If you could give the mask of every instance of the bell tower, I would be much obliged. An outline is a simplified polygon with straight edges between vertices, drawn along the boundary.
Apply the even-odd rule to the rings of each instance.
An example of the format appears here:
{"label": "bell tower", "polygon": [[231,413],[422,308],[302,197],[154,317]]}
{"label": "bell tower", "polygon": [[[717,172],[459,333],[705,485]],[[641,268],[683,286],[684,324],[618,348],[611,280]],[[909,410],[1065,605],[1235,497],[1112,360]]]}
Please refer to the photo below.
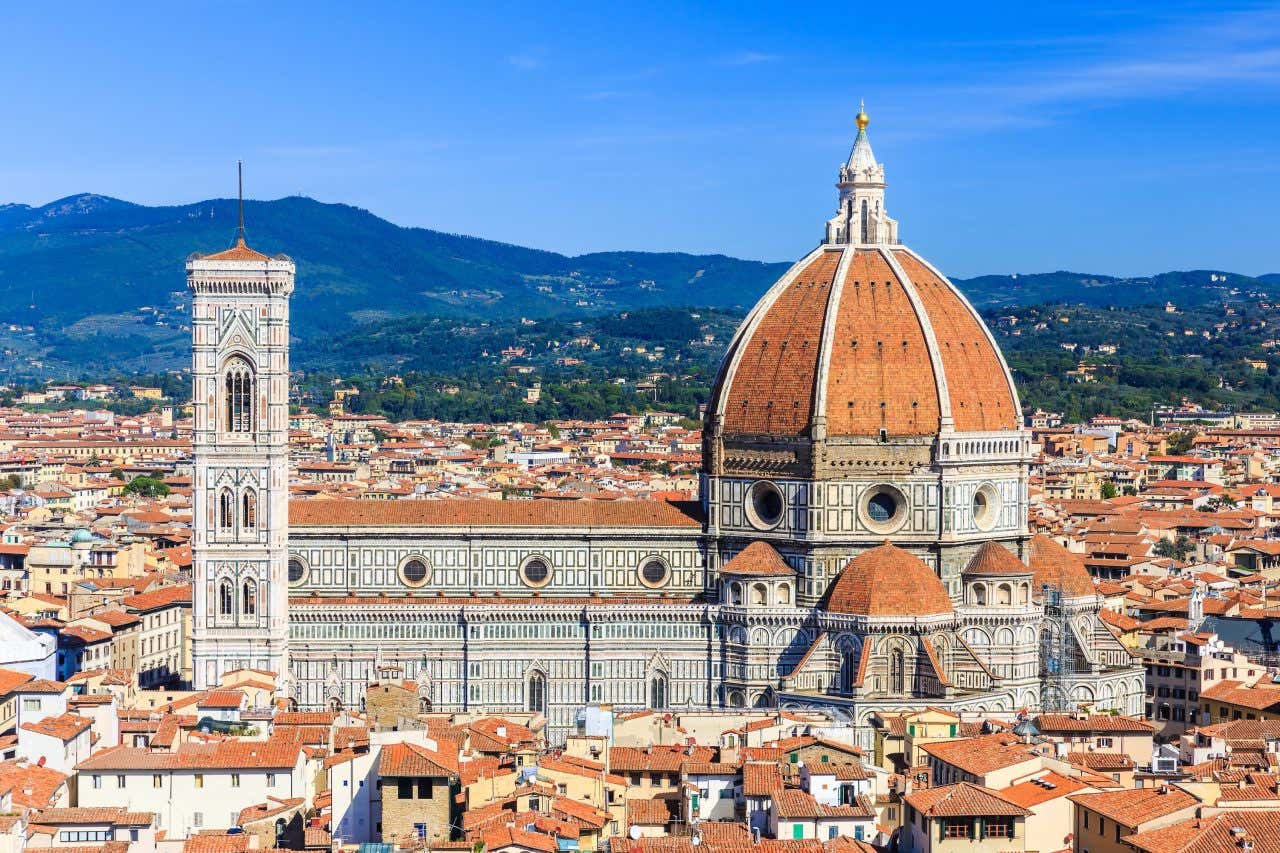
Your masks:
{"label": "bell tower", "polygon": [[248,247],[244,236],[242,192],[235,246],[213,255],[191,254],[186,263],[188,287],[192,295],[193,371],[193,671],[196,690],[216,686],[224,673],[241,667],[274,671],[283,685],[288,674],[288,623],[287,616],[289,299],[294,287],[295,265],[286,255],[268,256]]}

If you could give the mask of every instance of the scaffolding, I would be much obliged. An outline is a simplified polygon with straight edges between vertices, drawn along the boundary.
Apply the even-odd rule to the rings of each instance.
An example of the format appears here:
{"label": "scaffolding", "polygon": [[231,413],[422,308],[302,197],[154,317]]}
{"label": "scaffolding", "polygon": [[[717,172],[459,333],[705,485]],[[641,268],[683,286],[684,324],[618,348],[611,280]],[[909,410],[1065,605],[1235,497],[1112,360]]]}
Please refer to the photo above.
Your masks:
{"label": "scaffolding", "polygon": [[1062,713],[1074,710],[1070,705],[1071,688],[1076,672],[1076,656],[1071,636],[1071,627],[1063,602],[1063,589],[1058,585],[1043,584],[1042,588],[1044,607],[1044,621],[1041,627],[1040,639],[1041,683],[1041,708],[1044,713]]}

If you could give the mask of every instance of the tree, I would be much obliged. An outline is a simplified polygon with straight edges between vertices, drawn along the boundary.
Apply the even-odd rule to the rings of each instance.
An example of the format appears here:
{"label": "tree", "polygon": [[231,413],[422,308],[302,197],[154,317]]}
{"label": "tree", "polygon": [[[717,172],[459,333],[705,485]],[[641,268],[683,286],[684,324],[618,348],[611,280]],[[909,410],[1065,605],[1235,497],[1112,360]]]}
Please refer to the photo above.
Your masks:
{"label": "tree", "polygon": [[1118,496],[1118,490],[1115,484],[1109,481],[1103,483],[1101,489],[1101,497],[1105,500],[1109,500]]}
{"label": "tree", "polygon": [[1195,432],[1187,431],[1179,431],[1171,434],[1168,439],[1167,448],[1169,453],[1175,455],[1183,454],[1189,451],[1196,436]]}
{"label": "tree", "polygon": [[128,482],[122,490],[124,494],[137,495],[149,498],[163,497],[169,495],[171,490],[169,486],[159,479],[146,476],[140,476]]}
{"label": "tree", "polygon": [[1174,540],[1162,539],[1153,547],[1154,555],[1164,558],[1174,559],[1180,562],[1184,561],[1195,546],[1187,536],[1183,535]]}
{"label": "tree", "polygon": [[16,474],[10,474],[0,479],[0,490],[5,490],[18,489],[22,487],[22,481],[20,476]]}

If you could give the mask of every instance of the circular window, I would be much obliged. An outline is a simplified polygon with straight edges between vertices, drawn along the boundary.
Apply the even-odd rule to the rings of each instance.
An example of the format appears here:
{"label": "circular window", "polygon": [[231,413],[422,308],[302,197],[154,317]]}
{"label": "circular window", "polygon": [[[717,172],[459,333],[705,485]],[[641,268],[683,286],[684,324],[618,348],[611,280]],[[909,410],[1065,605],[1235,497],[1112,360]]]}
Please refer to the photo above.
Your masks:
{"label": "circular window", "polygon": [[975,525],[982,530],[989,530],[995,526],[998,517],[999,497],[995,489],[989,484],[981,487],[974,494],[972,504],[972,511]]}
{"label": "circular window", "polygon": [[301,583],[307,575],[307,569],[305,564],[299,558],[293,557],[288,560],[288,581],[292,586]]}
{"label": "circular window", "polygon": [[758,481],[753,484],[748,493],[747,510],[748,517],[752,524],[758,528],[771,528],[777,526],[782,520],[785,508],[785,502],[782,492],[774,483],[767,481]]}
{"label": "circular window", "polygon": [[430,577],[430,568],[426,560],[420,557],[413,557],[404,562],[401,566],[399,572],[401,580],[405,585],[413,587],[423,586]]}
{"label": "circular window", "polygon": [[665,585],[669,581],[670,572],[666,564],[661,559],[653,558],[643,563],[640,569],[640,578],[643,584],[650,587],[657,587]]}
{"label": "circular window", "polygon": [[863,501],[863,519],[867,526],[877,532],[891,532],[901,526],[906,516],[906,500],[902,492],[892,486],[882,485],[869,489]]}
{"label": "circular window", "polygon": [[544,586],[550,581],[551,571],[547,562],[541,558],[534,558],[527,561],[521,569],[521,576],[524,583],[529,586],[536,587]]}

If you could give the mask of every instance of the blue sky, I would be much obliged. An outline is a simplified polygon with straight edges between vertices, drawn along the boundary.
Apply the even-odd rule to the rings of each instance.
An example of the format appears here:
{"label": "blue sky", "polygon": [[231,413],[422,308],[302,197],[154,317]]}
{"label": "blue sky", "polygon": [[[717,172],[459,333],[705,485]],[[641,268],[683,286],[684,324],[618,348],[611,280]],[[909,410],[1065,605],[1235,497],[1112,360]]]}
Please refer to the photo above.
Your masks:
{"label": "blue sky", "polygon": [[363,206],[390,220],[573,253],[609,249],[679,250],[788,261],[814,245],[834,204],[834,171],[849,149],[858,99],[866,97],[873,145],[888,174],[887,210],[901,222],[901,237],[954,275],[1067,269],[1123,274],[1210,267],[1249,273],[1279,271],[1276,207],[1280,189],[1280,5],[1217,2],[807,4],[331,4],[223,3],[28,4],[8,9],[1,44],[0,200],[36,204],[89,190],[149,204],[186,202],[234,192],[234,161],[245,158],[248,195],[264,199],[296,193]]}

